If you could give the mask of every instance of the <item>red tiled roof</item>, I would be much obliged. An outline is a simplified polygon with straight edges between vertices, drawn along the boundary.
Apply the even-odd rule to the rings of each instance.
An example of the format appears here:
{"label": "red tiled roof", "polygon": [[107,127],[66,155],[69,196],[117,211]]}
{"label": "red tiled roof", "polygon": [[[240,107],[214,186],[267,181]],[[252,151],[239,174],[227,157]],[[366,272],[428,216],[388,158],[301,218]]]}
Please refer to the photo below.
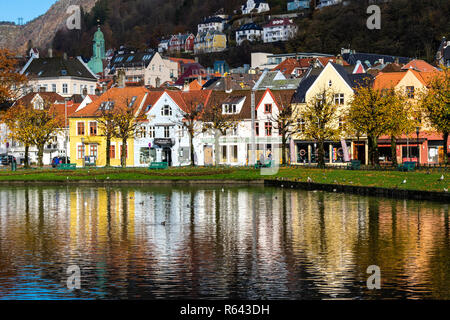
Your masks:
{"label": "red tiled roof", "polygon": [[101,112],[99,108],[102,102],[111,101],[115,101],[115,108],[123,108],[128,100],[135,96],[137,97],[136,101],[133,106],[135,112],[141,104],[144,98],[149,91],[144,87],[126,87],[124,88],[112,88],[108,90],[95,100],[84,108],[72,114],[71,117],[75,118],[80,117],[97,117],[101,116]]}
{"label": "red tiled roof", "polygon": [[414,59],[407,64],[402,67],[403,70],[407,70],[412,69],[421,72],[430,72],[437,71],[437,68],[436,68],[423,60]]}

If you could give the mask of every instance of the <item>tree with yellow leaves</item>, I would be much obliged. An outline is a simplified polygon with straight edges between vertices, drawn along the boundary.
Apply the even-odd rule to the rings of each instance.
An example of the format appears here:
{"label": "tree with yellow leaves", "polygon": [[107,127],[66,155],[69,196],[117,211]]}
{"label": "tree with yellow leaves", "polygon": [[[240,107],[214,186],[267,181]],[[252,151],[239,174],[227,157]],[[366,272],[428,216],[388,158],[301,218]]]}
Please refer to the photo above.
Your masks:
{"label": "tree with yellow leaves", "polygon": [[444,142],[444,163],[448,164],[448,150],[447,145],[450,129],[450,68],[448,67],[442,66],[442,73],[433,78],[430,83],[426,92],[422,92],[419,98],[419,104],[427,119],[435,130],[443,134]]}
{"label": "tree with yellow leaves", "polygon": [[24,165],[26,168],[29,167],[29,152],[30,146],[32,146],[34,142],[33,137],[33,133],[34,125],[32,121],[33,119],[33,113],[31,108],[26,107],[22,105],[17,105],[11,108],[10,108],[1,115],[1,121],[7,125],[9,129],[9,133],[8,138],[14,140],[18,141],[24,145]]}
{"label": "tree with yellow leaves", "polygon": [[408,134],[414,130],[416,123],[412,116],[413,114],[413,106],[408,101],[406,94],[402,91],[391,89],[390,90],[384,91],[385,99],[389,101],[389,104],[387,109],[388,115],[387,128],[386,132],[391,138],[391,145],[392,165],[396,167],[398,165],[396,153],[397,143],[397,137],[403,134]]}
{"label": "tree with yellow leaves", "polygon": [[111,156],[110,152],[111,146],[111,141],[114,136],[116,132],[116,127],[113,108],[108,107],[113,105],[112,101],[108,101],[101,109],[101,114],[100,118],[98,118],[97,122],[99,127],[99,131],[100,135],[105,137],[106,141],[106,150],[105,148],[106,156],[106,167],[109,167],[111,162]]}
{"label": "tree with yellow leaves", "polygon": [[[128,150],[127,152],[127,144],[128,140],[134,137],[137,128],[139,124],[137,120],[137,113],[139,110],[136,111],[135,106],[135,97],[131,98],[127,97],[122,97],[110,104],[111,112],[108,113],[108,128],[114,128],[113,137],[122,140],[121,153],[121,166],[125,169]],[[107,151],[109,157],[109,148]]]}
{"label": "tree with yellow leaves", "polygon": [[323,168],[325,167],[325,155],[324,144],[326,140],[338,140],[343,129],[339,127],[340,112],[339,107],[334,101],[335,93],[329,89],[323,89],[320,93],[316,95],[307,102],[305,108],[301,113],[304,120],[304,126],[302,132],[306,137],[317,141],[318,147],[318,167]]}
{"label": "tree with yellow leaves", "polygon": [[28,166],[28,152],[30,146],[35,145],[38,150],[38,164],[41,168],[43,165],[43,159],[44,147],[51,139],[51,138],[59,133],[64,124],[61,118],[56,115],[50,102],[46,101],[37,108],[30,104],[28,105],[23,105],[19,104],[12,107],[2,115],[2,121],[10,128],[10,138],[15,139],[24,144],[25,148],[25,165]]}
{"label": "tree with yellow leaves", "polygon": [[[403,108],[402,99],[393,90],[381,91],[374,88],[369,82],[355,89],[355,93],[350,105],[347,115],[347,123],[351,131],[366,135],[368,140],[369,158],[370,165],[379,165],[378,138],[382,135],[392,133],[395,135],[401,133],[394,128],[399,123],[393,122],[394,118],[395,112]],[[407,117],[401,116],[399,122],[402,122]],[[394,152],[393,157],[396,157]]]}

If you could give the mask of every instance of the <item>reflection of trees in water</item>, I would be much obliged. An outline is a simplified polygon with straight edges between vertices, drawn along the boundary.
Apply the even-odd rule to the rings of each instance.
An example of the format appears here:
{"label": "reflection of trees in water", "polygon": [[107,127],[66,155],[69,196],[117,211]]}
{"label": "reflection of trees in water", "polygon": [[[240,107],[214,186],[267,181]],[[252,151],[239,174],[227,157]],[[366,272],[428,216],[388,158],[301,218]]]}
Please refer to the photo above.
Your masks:
{"label": "reflection of trees in water", "polygon": [[[415,287],[428,283],[435,291],[434,297],[450,296],[448,289],[450,252],[448,205],[337,194],[266,188],[227,188],[223,191],[215,188],[190,189],[182,188],[71,188],[67,189],[39,188],[0,189],[2,204],[0,208],[0,268],[2,274],[15,275],[19,270],[14,266],[50,264],[41,267],[43,277],[57,283],[66,278],[64,266],[78,263],[82,269],[82,284],[105,293],[105,297],[132,297],[140,287],[142,298],[164,297],[170,294],[193,298],[210,296],[244,298],[259,298],[271,295],[288,295],[292,297],[371,295],[364,289],[367,265],[378,264],[382,272],[382,283],[392,283],[414,291]],[[383,291],[385,295],[400,293]]]}

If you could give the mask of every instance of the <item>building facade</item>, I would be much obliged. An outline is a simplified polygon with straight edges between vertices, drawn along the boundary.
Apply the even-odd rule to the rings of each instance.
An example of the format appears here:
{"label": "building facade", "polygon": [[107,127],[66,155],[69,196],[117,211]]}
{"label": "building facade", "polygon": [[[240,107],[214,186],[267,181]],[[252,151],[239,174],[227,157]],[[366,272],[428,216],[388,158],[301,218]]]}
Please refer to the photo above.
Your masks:
{"label": "building facade", "polygon": [[288,18],[281,19],[275,19],[271,21],[263,27],[263,39],[264,43],[267,43],[281,41],[286,41],[295,37],[297,33],[297,27],[293,20]]}
{"label": "building facade", "polygon": [[258,25],[254,23],[249,23],[243,25],[236,30],[236,43],[237,45],[241,45],[243,41],[247,41],[251,42],[260,41],[262,38],[263,29]]}

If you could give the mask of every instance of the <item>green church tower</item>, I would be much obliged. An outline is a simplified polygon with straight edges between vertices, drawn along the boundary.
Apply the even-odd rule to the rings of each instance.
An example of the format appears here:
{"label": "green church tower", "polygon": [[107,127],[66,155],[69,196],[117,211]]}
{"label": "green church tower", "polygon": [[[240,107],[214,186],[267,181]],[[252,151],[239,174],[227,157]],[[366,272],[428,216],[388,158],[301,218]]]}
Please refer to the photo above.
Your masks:
{"label": "green church tower", "polygon": [[105,43],[104,36],[101,30],[100,31],[100,26],[98,26],[98,30],[95,32],[93,42],[93,56],[89,62],[88,61],[88,66],[91,70],[95,74],[104,72],[103,71],[103,62],[102,60],[106,58],[105,51]]}

